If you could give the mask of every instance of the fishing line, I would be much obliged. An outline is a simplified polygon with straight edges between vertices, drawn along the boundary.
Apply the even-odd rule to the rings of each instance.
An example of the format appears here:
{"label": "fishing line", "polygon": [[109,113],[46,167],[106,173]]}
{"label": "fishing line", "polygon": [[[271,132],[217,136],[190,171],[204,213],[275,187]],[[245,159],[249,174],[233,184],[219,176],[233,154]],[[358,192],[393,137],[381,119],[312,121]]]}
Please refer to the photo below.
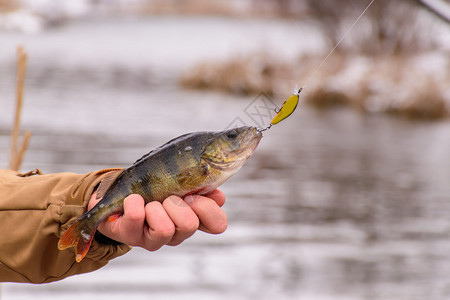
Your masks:
{"label": "fishing line", "polygon": [[298,89],[296,85],[296,87],[293,94],[285,101],[280,109],[275,109],[276,115],[267,127],[256,129],[261,133],[265,131],[270,129],[273,125],[277,124],[291,115],[296,108],[299,101],[299,94],[311,79],[316,75],[319,70],[331,55],[346,37],[365,13],[368,10],[375,0],[371,0],[369,4],[365,8],[362,12],[347,30],[341,38],[336,44],[333,48],[328,54],[322,61],[315,70],[307,79],[305,85]]}
{"label": "fishing line", "polygon": [[366,12],[373,3],[376,0],[371,0],[371,1],[366,7],[363,11],[348,29],[334,47],[328,54],[315,70],[307,79],[303,87],[306,87],[311,78],[315,76],[316,74],[331,55],[341,43],[347,36],[354,27]]}
{"label": "fishing line", "polygon": [[308,83],[317,73],[323,65],[333,53],[336,49],[347,36],[354,27],[363,16],[373,3],[376,0],[371,0],[370,2],[352,24],[346,31],[340,39],[318,66],[314,71],[307,79],[304,85],[300,89],[296,86],[294,92],[283,104],[280,109],[275,109],[276,114],[277,113],[267,127],[263,128],[258,128],[257,131],[261,133],[270,129],[273,125],[277,124],[291,115],[296,108],[298,104],[299,100],[299,95],[303,89]]}

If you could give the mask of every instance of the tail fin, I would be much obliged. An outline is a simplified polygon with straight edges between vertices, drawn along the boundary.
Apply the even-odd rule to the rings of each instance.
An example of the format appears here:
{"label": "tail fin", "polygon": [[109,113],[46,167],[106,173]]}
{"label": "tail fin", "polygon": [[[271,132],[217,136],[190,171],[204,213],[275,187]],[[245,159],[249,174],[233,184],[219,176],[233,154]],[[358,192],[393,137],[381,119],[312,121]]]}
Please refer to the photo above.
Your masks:
{"label": "tail fin", "polygon": [[64,233],[59,240],[58,245],[59,250],[63,250],[71,247],[75,247],[76,261],[79,262],[85,257],[88,251],[94,236],[96,229],[96,225],[92,228],[82,216],[76,220]]}

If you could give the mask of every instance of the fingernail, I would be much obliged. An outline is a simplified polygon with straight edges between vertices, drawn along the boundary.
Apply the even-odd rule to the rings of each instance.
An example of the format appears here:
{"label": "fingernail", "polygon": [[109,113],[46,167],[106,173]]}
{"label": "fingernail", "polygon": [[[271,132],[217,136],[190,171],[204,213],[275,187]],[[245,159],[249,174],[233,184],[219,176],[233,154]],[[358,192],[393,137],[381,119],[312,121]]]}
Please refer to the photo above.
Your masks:
{"label": "fingernail", "polygon": [[186,202],[181,198],[177,196],[173,195],[172,195],[167,198],[173,203],[178,206],[186,206]]}
{"label": "fingernail", "polygon": [[185,197],[184,200],[186,203],[190,204],[195,200],[195,196],[193,195],[189,195]]}

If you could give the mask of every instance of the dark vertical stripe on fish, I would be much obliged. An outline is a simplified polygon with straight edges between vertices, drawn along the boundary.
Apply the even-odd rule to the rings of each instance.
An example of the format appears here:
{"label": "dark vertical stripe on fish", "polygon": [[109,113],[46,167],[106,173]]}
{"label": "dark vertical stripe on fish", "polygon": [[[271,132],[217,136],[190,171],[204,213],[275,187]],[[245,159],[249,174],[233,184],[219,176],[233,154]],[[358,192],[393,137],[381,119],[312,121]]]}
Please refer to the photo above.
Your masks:
{"label": "dark vertical stripe on fish", "polygon": [[165,155],[165,160],[163,165],[168,175],[169,174],[178,174],[180,171],[180,169],[177,162],[177,149],[176,145],[171,145],[166,156]]}

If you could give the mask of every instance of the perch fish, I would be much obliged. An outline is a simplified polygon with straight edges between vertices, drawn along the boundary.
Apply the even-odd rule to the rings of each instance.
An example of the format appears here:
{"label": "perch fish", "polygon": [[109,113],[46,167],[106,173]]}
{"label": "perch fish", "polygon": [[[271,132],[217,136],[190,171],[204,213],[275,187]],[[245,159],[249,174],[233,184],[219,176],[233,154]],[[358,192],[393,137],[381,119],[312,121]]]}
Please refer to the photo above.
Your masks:
{"label": "perch fish", "polygon": [[123,211],[124,200],[128,195],[136,193],[141,195],[147,203],[151,201],[162,201],[172,194],[182,197],[191,194],[206,194],[213,191],[239,170],[254,151],[262,137],[262,133],[254,127],[246,126],[219,132],[199,132],[182,135],[153,150],[138,160],[131,166],[123,171],[115,180],[106,178],[102,182],[99,187],[97,197],[103,199],[89,211],[81,216],[67,229],[59,240],[58,247],[61,251],[71,247],[75,247],[75,258],[78,263],[84,258],[88,251],[97,228],[102,221],[112,216],[120,215]]}

